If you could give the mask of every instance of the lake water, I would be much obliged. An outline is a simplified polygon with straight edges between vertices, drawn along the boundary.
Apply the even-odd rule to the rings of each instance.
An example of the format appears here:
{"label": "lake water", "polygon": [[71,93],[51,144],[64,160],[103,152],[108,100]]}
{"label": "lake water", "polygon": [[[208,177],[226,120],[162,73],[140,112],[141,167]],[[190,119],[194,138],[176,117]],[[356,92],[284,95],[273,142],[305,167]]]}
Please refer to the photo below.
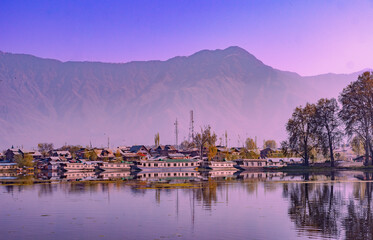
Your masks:
{"label": "lake water", "polygon": [[[156,177],[147,175],[113,178],[107,183],[97,176],[82,176],[92,181],[73,181],[66,177],[59,179],[49,176],[52,182],[32,184],[30,177],[20,177],[4,176],[0,188],[0,239],[222,239],[373,239],[373,229],[372,194],[373,190],[372,173],[353,171],[344,171],[323,174],[301,173],[255,173],[247,172],[237,173],[229,172],[219,174],[190,176]],[[21,183],[17,181],[12,182],[14,178],[24,179]],[[40,177],[46,179],[48,174]]]}

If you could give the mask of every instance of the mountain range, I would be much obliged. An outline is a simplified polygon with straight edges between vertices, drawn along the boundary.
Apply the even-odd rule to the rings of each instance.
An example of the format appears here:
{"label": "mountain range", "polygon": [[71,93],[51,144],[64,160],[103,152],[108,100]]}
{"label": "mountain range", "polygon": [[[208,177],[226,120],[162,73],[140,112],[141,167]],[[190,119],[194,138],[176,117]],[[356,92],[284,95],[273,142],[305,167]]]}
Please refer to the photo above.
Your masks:
{"label": "mountain range", "polygon": [[230,146],[242,145],[245,138],[257,136],[259,146],[263,139],[283,140],[286,136],[285,125],[295,107],[310,102],[314,102],[323,97],[337,97],[344,87],[356,79],[362,71],[349,74],[327,74],[303,77],[296,73],[278,70],[266,65],[244,49],[237,47],[230,47],[223,50],[202,50],[190,56],[175,57],[165,61],[142,61],[123,63],[79,62],[64,62],[27,55],[0,52],[0,148],[5,149],[11,146],[35,147],[39,142],[53,142],[55,146],[71,144],[107,146],[109,141],[110,147],[122,145],[145,144],[153,144],[155,133],[160,132],[160,144],[175,144],[175,130],[174,121],[178,118],[179,143],[188,137],[190,121],[190,110],[194,110],[195,131],[199,131],[204,125],[210,125],[220,139],[226,130]]}

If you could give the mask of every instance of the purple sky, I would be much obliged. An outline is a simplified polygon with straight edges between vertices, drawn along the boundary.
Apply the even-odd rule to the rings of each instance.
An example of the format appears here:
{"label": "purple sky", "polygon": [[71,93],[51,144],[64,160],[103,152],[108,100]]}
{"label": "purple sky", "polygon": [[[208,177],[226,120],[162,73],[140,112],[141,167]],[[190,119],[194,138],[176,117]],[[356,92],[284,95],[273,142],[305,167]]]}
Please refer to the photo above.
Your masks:
{"label": "purple sky", "polygon": [[234,45],[242,47],[270,66],[280,69],[298,72],[302,75],[312,75],[329,72],[347,73],[373,67],[373,0],[352,0],[268,1],[263,0],[253,1],[190,1],[167,0],[130,1],[33,1],[1,0],[0,5],[0,51],[32,54],[37,56],[58,59],[63,61],[78,60],[113,62],[125,62],[135,60],[167,59],[179,55],[189,55],[199,50],[223,48]]}

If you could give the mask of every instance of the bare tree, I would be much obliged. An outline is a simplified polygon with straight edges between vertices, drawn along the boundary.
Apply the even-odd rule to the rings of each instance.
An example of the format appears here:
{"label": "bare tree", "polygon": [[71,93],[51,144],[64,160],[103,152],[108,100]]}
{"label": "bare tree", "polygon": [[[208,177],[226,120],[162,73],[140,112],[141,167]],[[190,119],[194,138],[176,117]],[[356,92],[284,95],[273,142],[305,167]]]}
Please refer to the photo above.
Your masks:
{"label": "bare tree", "polygon": [[303,157],[304,161],[304,165],[308,166],[309,164],[310,151],[314,148],[315,144],[315,134],[314,136],[315,128],[315,123],[314,119],[316,112],[316,105],[307,103],[303,109],[301,106],[296,108],[293,113],[286,126],[287,131],[289,136],[288,141],[288,148],[292,151]]}
{"label": "bare tree", "polygon": [[342,105],[342,108],[339,114],[339,116],[345,125],[345,130],[348,136],[351,137],[356,136],[364,140],[365,156],[365,165],[372,165],[372,146],[373,116],[373,74],[369,72],[366,72],[359,76],[357,81],[353,82],[343,89],[339,99]]}
{"label": "bare tree", "polygon": [[331,167],[334,167],[334,155],[333,151],[342,139],[343,134],[340,128],[341,123],[338,117],[339,107],[337,102],[334,98],[330,99],[323,99],[318,100],[316,107],[316,113],[314,118],[316,127],[315,131],[318,144],[318,147],[321,148],[323,155],[325,156],[329,155],[331,163]]}

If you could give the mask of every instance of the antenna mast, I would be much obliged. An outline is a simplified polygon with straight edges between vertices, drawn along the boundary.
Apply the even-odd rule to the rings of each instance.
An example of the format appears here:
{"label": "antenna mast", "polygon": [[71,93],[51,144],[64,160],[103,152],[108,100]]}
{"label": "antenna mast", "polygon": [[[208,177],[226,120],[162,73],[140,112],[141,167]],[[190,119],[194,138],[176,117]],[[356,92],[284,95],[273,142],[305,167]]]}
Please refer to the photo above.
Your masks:
{"label": "antenna mast", "polygon": [[175,132],[176,142],[176,146],[177,150],[179,150],[178,141],[178,122],[176,117],[176,120],[174,124],[175,126]]}
{"label": "antenna mast", "polygon": [[193,110],[191,110],[190,113],[190,122],[189,133],[189,137],[188,141],[191,142],[194,140],[194,121]]}

